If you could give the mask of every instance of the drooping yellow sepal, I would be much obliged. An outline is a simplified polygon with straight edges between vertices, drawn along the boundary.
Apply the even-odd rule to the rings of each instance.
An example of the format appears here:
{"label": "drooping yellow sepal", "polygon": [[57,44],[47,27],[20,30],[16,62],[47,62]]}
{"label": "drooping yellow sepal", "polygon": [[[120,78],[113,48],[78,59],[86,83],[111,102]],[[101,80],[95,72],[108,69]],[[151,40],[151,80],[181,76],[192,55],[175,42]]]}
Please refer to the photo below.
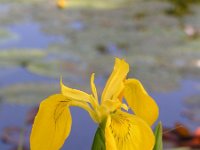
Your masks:
{"label": "drooping yellow sepal", "polygon": [[69,134],[70,133],[72,121],[70,111],[68,107],[68,100],[64,96],[60,94],[56,94],[49,97],[43,101],[41,102],[39,110],[35,118],[30,138],[30,142],[31,150],[58,150],[61,148]]}
{"label": "drooping yellow sepal", "polygon": [[129,79],[125,81],[125,87],[123,92],[124,94],[124,96],[128,104],[131,108],[134,113],[139,117],[140,117],[146,121],[149,125],[152,125],[157,119],[159,114],[159,110],[157,105],[156,103],[151,96],[148,95],[148,94],[140,82],[141,81],[139,81],[135,79]]}
{"label": "drooping yellow sepal", "polygon": [[118,110],[115,113],[111,114],[111,119],[108,118],[107,123],[105,130],[105,132],[106,150],[152,150],[154,146],[155,140],[154,134],[153,133],[149,125],[144,121],[138,117],[134,115]]}

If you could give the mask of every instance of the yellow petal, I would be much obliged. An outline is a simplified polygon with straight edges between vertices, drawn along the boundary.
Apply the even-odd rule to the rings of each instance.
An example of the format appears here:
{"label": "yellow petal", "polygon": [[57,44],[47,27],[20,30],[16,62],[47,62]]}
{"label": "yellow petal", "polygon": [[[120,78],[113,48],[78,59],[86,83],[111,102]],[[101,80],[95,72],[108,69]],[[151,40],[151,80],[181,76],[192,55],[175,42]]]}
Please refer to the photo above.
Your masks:
{"label": "yellow petal", "polygon": [[94,81],[95,74],[93,73],[91,76],[91,81],[90,82],[93,95],[96,100],[98,100],[98,96],[96,88]]}
{"label": "yellow petal", "polygon": [[101,122],[107,118],[107,116],[111,113],[112,113],[116,110],[120,108],[121,108],[122,103],[118,100],[116,101],[110,100],[106,100],[105,102],[104,100],[100,106],[96,111],[99,117],[97,118],[99,118],[99,122]]}
{"label": "yellow petal", "polygon": [[30,138],[30,142],[31,150],[58,150],[61,148],[69,134],[70,133],[72,121],[70,111],[68,107],[68,101],[64,96],[60,94],[56,94],[56,95],[51,96],[44,100],[40,105],[39,111],[36,116],[34,122]]}
{"label": "yellow petal", "polygon": [[114,136],[113,135],[109,126],[110,126],[111,122],[111,118],[112,117],[108,116],[105,129],[105,140],[106,150],[117,150],[117,147]]}
{"label": "yellow petal", "polygon": [[115,110],[120,108],[122,104],[119,100],[115,101],[110,100],[106,100],[101,104],[100,109],[101,107],[102,111],[108,111],[110,113],[114,112]]}
{"label": "yellow petal", "polygon": [[[113,150],[113,148],[120,150],[152,150],[154,146],[155,140],[154,134],[153,133],[151,129],[147,123],[138,117],[134,115],[118,110],[115,113],[111,114],[111,120],[109,125],[109,120],[107,121],[107,125],[105,131],[105,135],[106,143],[108,143],[106,146],[106,150]],[[114,137],[114,142],[113,140]]]}
{"label": "yellow petal", "polygon": [[82,91],[74,89],[68,87],[63,84],[62,79],[60,80],[61,92],[61,93],[68,98],[72,100],[82,101],[86,102],[90,102],[90,95]]}
{"label": "yellow petal", "polygon": [[128,104],[131,108],[134,113],[138,116],[145,120],[149,125],[152,125],[157,119],[159,114],[159,110],[157,105],[155,101],[150,97],[140,82],[141,81],[139,81],[135,79],[129,79],[125,81],[124,96]]}
{"label": "yellow petal", "polygon": [[91,88],[93,95],[92,95],[90,100],[94,108],[96,109],[96,108],[99,104],[98,100],[98,96],[95,83],[94,84],[94,79],[95,75],[94,72],[91,76],[91,78],[90,82]]}
{"label": "yellow petal", "polygon": [[129,70],[129,65],[123,60],[121,60],[117,58],[116,57],[115,62],[114,68],[107,82],[102,94],[102,101],[108,100],[108,99],[112,100],[116,100],[120,94],[124,87],[123,85],[123,81],[124,81]]}

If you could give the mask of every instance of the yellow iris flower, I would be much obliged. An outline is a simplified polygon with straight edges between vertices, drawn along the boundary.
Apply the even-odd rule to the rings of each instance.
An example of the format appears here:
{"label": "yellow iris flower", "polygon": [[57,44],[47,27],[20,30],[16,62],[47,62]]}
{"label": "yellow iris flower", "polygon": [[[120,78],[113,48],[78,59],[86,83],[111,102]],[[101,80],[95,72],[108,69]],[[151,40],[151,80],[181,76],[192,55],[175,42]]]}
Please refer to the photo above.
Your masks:
{"label": "yellow iris flower", "polygon": [[[35,118],[30,139],[31,150],[59,150],[62,146],[70,133],[72,121],[69,107],[74,106],[80,107],[86,110],[94,121],[103,129],[105,140],[105,150],[152,150],[155,143],[155,138],[151,128],[151,125],[157,120],[159,112],[158,107],[154,100],[147,93],[138,79],[126,79],[127,74],[129,71],[129,65],[123,60],[116,58],[114,68],[106,84],[101,96],[101,100],[99,102],[97,91],[94,82],[94,73],[91,77],[91,84],[92,94],[88,94],[82,91],[70,88],[64,85],[61,79],[61,93],[53,95],[41,102],[39,110]],[[129,105],[134,114],[123,111],[123,109],[128,110]],[[122,101],[124,97],[128,105],[128,106]]]}

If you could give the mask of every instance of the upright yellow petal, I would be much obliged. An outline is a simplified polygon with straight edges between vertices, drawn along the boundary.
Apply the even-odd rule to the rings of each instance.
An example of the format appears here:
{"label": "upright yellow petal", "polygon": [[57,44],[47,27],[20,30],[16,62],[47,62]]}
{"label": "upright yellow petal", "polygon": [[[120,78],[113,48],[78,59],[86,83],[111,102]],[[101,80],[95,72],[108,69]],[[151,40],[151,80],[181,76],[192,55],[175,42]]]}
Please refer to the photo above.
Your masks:
{"label": "upright yellow petal", "polygon": [[70,133],[72,121],[70,111],[68,107],[68,100],[64,96],[60,94],[56,94],[49,97],[42,102],[41,102],[39,110],[35,118],[30,138],[30,144],[31,150],[58,150],[61,148],[69,134]]}
{"label": "upright yellow petal", "polygon": [[157,120],[159,113],[159,109],[156,103],[148,94],[140,82],[141,81],[139,81],[135,79],[129,79],[125,81],[124,96],[128,104],[131,108],[134,113],[138,116],[145,120],[149,125],[151,125]]}
{"label": "upright yellow petal", "polygon": [[96,105],[100,104],[98,102],[98,95],[95,83],[94,82],[95,75],[94,72],[91,76],[91,81],[90,82],[92,93],[93,93],[94,101],[96,104]]}
{"label": "upright yellow petal", "polygon": [[109,100],[107,99],[113,100],[117,99],[124,87],[123,81],[125,80],[126,76],[129,71],[129,66],[125,61],[118,58],[115,59],[115,64],[112,72],[107,82],[102,94],[102,101]]}
{"label": "upright yellow petal", "polygon": [[[111,114],[111,121],[108,120],[107,125],[105,131],[105,140],[107,144],[106,145],[106,150],[116,150],[152,150],[154,146],[155,140],[154,134],[153,133],[149,125],[144,121],[138,117],[134,115],[118,110],[115,113]],[[114,142],[113,140],[114,137]]]}
{"label": "upright yellow petal", "polygon": [[90,95],[82,91],[70,88],[64,85],[62,81],[62,79],[61,77],[60,83],[61,89],[61,93],[68,98],[71,99],[79,101],[90,102]]}

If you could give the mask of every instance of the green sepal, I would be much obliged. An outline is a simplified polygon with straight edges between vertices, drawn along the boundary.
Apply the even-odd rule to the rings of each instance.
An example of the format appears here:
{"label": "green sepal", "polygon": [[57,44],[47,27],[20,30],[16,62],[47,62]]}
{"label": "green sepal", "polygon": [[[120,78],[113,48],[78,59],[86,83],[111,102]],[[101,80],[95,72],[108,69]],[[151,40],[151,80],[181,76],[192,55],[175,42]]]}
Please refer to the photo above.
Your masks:
{"label": "green sepal", "polygon": [[100,124],[96,131],[93,141],[92,147],[91,150],[106,150],[105,139],[105,131],[104,133],[105,129],[106,121],[104,121],[104,122]]}
{"label": "green sepal", "polygon": [[154,149],[152,150],[163,150],[162,135],[162,124],[163,123],[159,122],[155,129],[154,133],[155,137],[155,142]]}

